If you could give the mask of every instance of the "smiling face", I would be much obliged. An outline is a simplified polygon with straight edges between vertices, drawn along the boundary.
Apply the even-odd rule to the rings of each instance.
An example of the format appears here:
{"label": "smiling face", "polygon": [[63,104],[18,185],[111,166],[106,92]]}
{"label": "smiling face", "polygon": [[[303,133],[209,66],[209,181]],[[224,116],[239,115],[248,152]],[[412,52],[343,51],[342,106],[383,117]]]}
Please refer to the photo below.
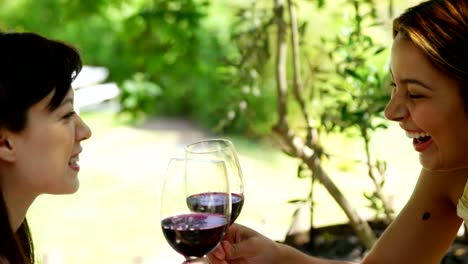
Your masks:
{"label": "smiling face", "polygon": [[468,167],[468,156],[465,152],[468,148],[468,117],[461,94],[461,85],[433,66],[423,52],[408,39],[398,34],[394,40],[391,58],[391,68],[394,87],[390,101],[385,111],[386,118],[397,121],[409,137],[413,139],[413,146],[420,154],[420,162],[425,169],[446,170],[463,167]]}
{"label": "smiling face", "polygon": [[82,150],[80,142],[85,139],[89,138],[91,134],[90,130],[81,119],[73,110],[73,92],[71,88],[58,108],[51,111],[48,106],[54,91],[43,99],[34,105],[28,110],[26,128],[22,131],[11,135],[10,140],[14,154],[14,158],[10,160],[2,184],[4,189],[13,190],[18,194],[22,193],[24,197],[34,197],[42,193],[57,194],[75,193],[80,185],[77,176],[79,170],[78,155]]}

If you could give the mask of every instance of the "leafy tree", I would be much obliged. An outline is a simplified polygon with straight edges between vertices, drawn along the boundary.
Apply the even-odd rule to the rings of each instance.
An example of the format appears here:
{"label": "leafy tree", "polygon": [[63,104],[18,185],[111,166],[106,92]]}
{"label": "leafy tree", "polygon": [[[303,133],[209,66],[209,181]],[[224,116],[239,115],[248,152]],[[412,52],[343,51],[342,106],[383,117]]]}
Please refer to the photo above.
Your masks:
{"label": "leafy tree", "polygon": [[[239,49],[239,56],[232,59],[228,65],[231,72],[233,87],[240,87],[240,99],[247,103],[243,110],[244,115],[236,119],[232,118],[228,114],[223,124],[241,122],[243,117],[249,119],[248,113],[257,111],[258,105],[251,104],[248,92],[242,97],[243,87],[262,87],[260,94],[275,93],[276,103],[276,118],[271,126],[282,149],[286,154],[297,158],[300,162],[298,174],[301,178],[307,170],[311,176],[311,190],[316,178],[325,187],[345,213],[356,233],[366,247],[370,248],[376,239],[374,234],[367,222],[361,217],[324,168],[323,163],[329,156],[320,139],[325,134],[337,132],[359,135],[364,142],[369,177],[375,183],[375,189],[367,196],[374,208],[381,211],[388,221],[392,221],[393,213],[382,191],[384,180],[385,163],[381,161],[373,161],[369,147],[372,132],[380,128],[385,128],[385,123],[382,119],[382,111],[389,96],[384,88],[387,77],[382,71],[382,63],[378,66],[379,61],[373,58],[384,51],[383,46],[375,43],[373,37],[367,33],[368,26],[374,26],[378,20],[375,4],[372,0],[347,0],[342,10],[351,14],[350,19],[342,22],[346,27],[343,34],[332,36],[314,34],[312,38],[321,40],[319,52],[329,55],[318,62],[314,62],[307,47],[311,38],[306,38],[308,23],[300,20],[297,10],[307,9],[311,10],[312,1],[273,0],[271,5],[261,5],[254,2],[250,6],[239,11],[239,20],[234,25],[233,40]],[[308,197],[297,201],[312,203],[312,190]],[[325,1],[313,1],[319,8],[325,6]]]}
{"label": "leafy tree", "polygon": [[[110,71],[110,79],[119,83],[123,91],[121,99],[123,113],[135,119],[145,114],[184,115],[188,116],[195,112],[198,117],[209,116],[199,102],[194,102],[193,97],[201,97],[197,94],[219,87],[215,73],[221,57],[225,53],[225,49],[219,42],[218,35],[203,25],[209,11],[209,2],[205,0],[90,0],[83,1],[73,0],[19,0],[15,1],[0,2],[0,14],[3,19],[0,26],[3,30],[32,31],[54,38],[61,39],[75,44],[82,52],[86,64],[107,66]],[[125,89],[138,73],[144,73],[146,85],[143,93],[133,93]]]}
{"label": "leafy tree", "polygon": [[[368,174],[375,188],[370,194],[363,194],[371,203],[371,207],[383,214],[388,222],[393,221],[393,211],[385,199],[382,188],[385,182],[385,175],[386,165],[385,161],[377,160],[373,161],[370,146],[372,132],[380,128],[387,128],[382,113],[389,98],[389,93],[384,87],[389,86],[388,72],[383,73],[376,68],[376,63],[372,60],[386,49],[383,45],[375,43],[371,35],[366,34],[366,29],[382,25],[378,20],[376,7],[371,0],[365,1],[348,1],[352,6],[354,16],[350,17],[348,22],[351,26],[345,27],[342,32],[330,39],[321,38],[321,43],[329,57],[334,69],[327,71],[326,79],[322,78],[323,86],[319,88],[320,92],[318,98],[325,102],[321,116],[321,123],[327,132],[335,131],[352,133],[356,131],[359,137],[363,140],[366,157],[364,163],[368,169]],[[334,98],[328,101],[327,98]]]}

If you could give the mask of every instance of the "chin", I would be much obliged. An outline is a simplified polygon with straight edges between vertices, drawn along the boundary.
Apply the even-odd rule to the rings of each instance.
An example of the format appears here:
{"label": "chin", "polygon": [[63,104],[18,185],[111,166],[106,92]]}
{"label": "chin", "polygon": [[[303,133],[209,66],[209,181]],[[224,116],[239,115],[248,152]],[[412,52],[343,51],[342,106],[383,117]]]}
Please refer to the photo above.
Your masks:
{"label": "chin", "polygon": [[79,188],[80,184],[78,180],[76,180],[76,182],[71,186],[69,187],[71,187],[68,193],[68,194],[72,194],[77,192]]}
{"label": "chin", "polygon": [[78,187],[80,186],[66,186],[68,187],[59,188],[61,189],[55,188],[54,190],[50,190],[44,193],[50,194],[57,195],[62,195],[73,194],[77,192],[79,188]]}
{"label": "chin", "polygon": [[468,161],[462,160],[453,160],[449,162],[445,161],[441,159],[435,159],[422,156],[420,156],[420,162],[423,168],[427,170],[438,171],[451,171],[460,169],[464,168],[468,168]]}
{"label": "chin", "polygon": [[427,170],[440,170],[447,169],[446,167],[445,169],[442,163],[439,159],[436,159],[425,156],[420,155],[419,158],[420,163],[422,167],[423,168]]}
{"label": "chin", "polygon": [[79,188],[80,184],[79,180],[78,179],[75,174],[74,178],[73,176],[68,178],[66,182],[64,183],[65,185],[63,189],[62,190],[62,194],[72,194],[77,192]]}

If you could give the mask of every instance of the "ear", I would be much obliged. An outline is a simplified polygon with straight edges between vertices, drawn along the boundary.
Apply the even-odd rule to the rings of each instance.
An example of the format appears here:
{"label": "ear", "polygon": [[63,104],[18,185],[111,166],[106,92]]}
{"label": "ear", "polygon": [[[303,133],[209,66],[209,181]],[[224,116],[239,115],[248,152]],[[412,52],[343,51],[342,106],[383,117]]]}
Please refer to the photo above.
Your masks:
{"label": "ear", "polygon": [[2,128],[0,128],[0,160],[2,160],[8,162],[14,162],[16,159],[16,152],[12,133],[6,129]]}

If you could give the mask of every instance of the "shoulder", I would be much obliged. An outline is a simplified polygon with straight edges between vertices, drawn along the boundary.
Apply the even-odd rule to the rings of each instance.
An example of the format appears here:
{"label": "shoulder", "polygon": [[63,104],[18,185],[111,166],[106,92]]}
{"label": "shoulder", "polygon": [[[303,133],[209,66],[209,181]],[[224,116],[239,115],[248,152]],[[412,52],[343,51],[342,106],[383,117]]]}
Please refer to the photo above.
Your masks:
{"label": "shoulder", "polygon": [[468,177],[468,169],[464,169],[441,171],[433,171],[422,169],[418,182],[414,191],[416,195],[420,195],[424,198],[440,199],[451,204],[456,207],[458,201],[463,194]]}
{"label": "shoulder", "polygon": [[463,192],[466,177],[453,172],[441,171],[429,171],[423,169],[412,194],[406,205],[393,222],[386,230],[375,246],[370,252],[363,263],[414,263],[412,264],[440,263],[441,259],[452,242],[461,224],[461,220],[457,215],[456,204],[458,199]]}

